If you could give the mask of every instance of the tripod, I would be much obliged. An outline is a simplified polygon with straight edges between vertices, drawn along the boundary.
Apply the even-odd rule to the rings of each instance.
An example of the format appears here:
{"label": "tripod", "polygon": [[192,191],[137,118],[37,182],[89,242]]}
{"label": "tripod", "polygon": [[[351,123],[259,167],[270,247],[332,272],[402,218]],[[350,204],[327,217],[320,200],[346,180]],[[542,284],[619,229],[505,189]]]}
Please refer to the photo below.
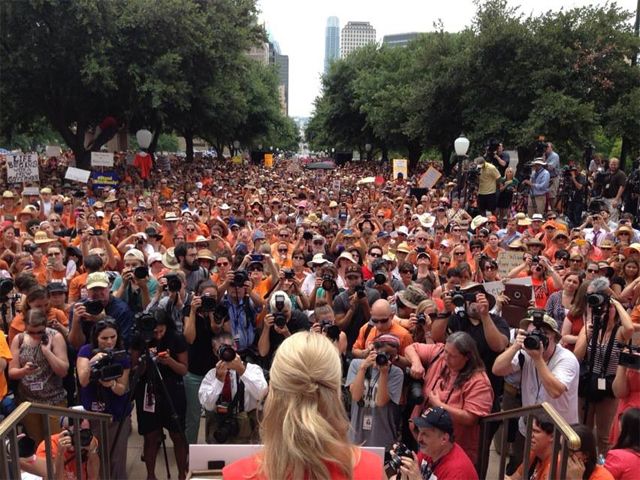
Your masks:
{"label": "tripod", "polygon": [[[145,338],[145,343],[143,352],[138,361],[138,366],[135,371],[130,386],[129,397],[127,401],[128,406],[132,404],[143,372],[147,373],[145,384],[145,391],[153,390],[155,396],[156,392],[154,387],[160,384],[160,392],[169,408],[170,414],[170,418],[177,430],[183,441],[188,445],[184,431],[180,424],[179,416],[176,411],[169,392],[161,373],[157,365],[157,357],[149,351],[149,344],[152,338]],[[125,420],[124,416],[119,422],[117,430],[111,445],[110,454],[111,459],[118,441]],[[164,456],[167,479],[171,478],[164,433],[162,427],[161,442]],[[144,402],[148,401],[145,397]]]}

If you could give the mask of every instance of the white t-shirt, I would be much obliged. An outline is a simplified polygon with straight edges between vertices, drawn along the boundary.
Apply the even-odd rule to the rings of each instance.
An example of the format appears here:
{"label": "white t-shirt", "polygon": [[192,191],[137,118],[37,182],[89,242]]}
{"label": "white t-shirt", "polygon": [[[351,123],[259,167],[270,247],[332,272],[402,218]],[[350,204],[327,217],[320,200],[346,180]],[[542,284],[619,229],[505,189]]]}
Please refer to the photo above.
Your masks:
{"label": "white t-shirt", "polygon": [[[525,358],[521,375],[521,393],[523,406],[529,406],[547,402],[553,406],[568,424],[579,423],[578,402],[579,362],[574,354],[560,345],[556,345],[556,350],[547,363],[548,367],[556,378],[567,387],[567,391],[554,400],[545,389],[532,359],[524,349],[513,357],[512,366],[514,372],[520,371],[519,357],[521,353]],[[518,423],[521,434],[526,435],[526,424],[523,416]]]}

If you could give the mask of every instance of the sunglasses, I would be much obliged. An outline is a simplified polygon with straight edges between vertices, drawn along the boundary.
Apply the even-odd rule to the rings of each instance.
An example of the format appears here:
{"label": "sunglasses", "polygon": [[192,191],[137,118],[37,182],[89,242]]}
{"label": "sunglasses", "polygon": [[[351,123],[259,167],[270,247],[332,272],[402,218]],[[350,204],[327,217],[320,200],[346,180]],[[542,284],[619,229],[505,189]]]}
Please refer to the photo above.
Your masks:
{"label": "sunglasses", "polygon": [[598,273],[599,270],[593,269],[587,269],[586,271],[589,273]]}
{"label": "sunglasses", "polygon": [[454,252],[454,255],[459,256],[464,256],[465,254],[465,252]]}
{"label": "sunglasses", "polygon": [[442,265],[449,265],[450,262],[442,261],[440,261],[439,264]]}
{"label": "sunglasses", "polygon": [[381,258],[383,254],[373,253],[368,254],[372,257],[377,258]]}
{"label": "sunglasses", "polygon": [[411,274],[414,273],[410,270],[400,270],[400,273],[403,274]]}
{"label": "sunglasses", "polygon": [[379,319],[371,317],[370,320],[372,323],[377,324],[381,323],[385,323],[390,319],[388,318],[381,318]]}
{"label": "sunglasses", "polygon": [[278,249],[278,252],[281,253],[287,253],[288,251],[288,249]]}
{"label": "sunglasses", "polygon": [[570,259],[569,262],[574,263],[580,263],[583,261],[580,259]]}
{"label": "sunglasses", "polygon": [[304,256],[293,256],[292,258],[296,260],[304,260]]}
{"label": "sunglasses", "polygon": [[484,270],[489,271],[497,270],[497,267],[493,266],[486,266],[484,269]]}
{"label": "sunglasses", "polygon": [[220,267],[227,266],[231,263],[228,262],[218,262],[217,261],[216,266]]}

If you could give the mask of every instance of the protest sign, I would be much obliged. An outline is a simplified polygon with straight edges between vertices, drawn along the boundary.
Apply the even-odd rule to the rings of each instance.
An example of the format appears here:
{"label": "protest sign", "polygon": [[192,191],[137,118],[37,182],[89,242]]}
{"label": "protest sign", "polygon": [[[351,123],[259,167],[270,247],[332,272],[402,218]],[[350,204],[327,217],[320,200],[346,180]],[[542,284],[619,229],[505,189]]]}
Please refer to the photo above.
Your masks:
{"label": "protest sign", "polygon": [[90,177],[94,186],[98,186],[102,187],[107,186],[115,186],[119,184],[120,180],[119,176],[113,171],[106,171],[102,172],[92,171]]}
{"label": "protest sign", "polygon": [[39,196],[39,188],[37,187],[25,187],[22,192],[23,197],[24,196]]}
{"label": "protest sign", "polygon": [[90,177],[91,171],[81,169],[73,167],[68,167],[65,175],[65,179],[76,181],[83,183],[87,183]]}
{"label": "protest sign", "polygon": [[341,180],[338,179],[334,179],[332,183],[332,191],[335,193],[339,192],[341,188]]}
{"label": "protest sign", "polygon": [[7,171],[7,182],[10,183],[33,182],[39,182],[38,158],[36,153],[30,153],[28,154],[15,154],[7,155],[6,159]]}
{"label": "protest sign", "polygon": [[61,147],[56,145],[49,145],[51,146],[46,146],[46,148],[45,152],[47,157],[59,157],[62,153]]}
{"label": "protest sign", "polygon": [[523,253],[521,252],[505,251],[498,254],[497,262],[499,267],[499,272],[502,277],[506,277],[511,270],[518,266],[522,264],[523,260]]}
{"label": "protest sign", "polygon": [[273,155],[270,153],[265,153],[264,156],[264,166],[267,168],[272,168],[273,166]]}
{"label": "protest sign", "polygon": [[392,159],[393,173],[393,178],[394,180],[398,178],[398,174],[401,173],[405,179],[408,177],[408,163],[406,159]]}
{"label": "protest sign", "polygon": [[420,188],[432,189],[442,176],[442,175],[437,169],[433,167],[429,167],[429,169],[420,177],[419,184]]}
{"label": "protest sign", "polygon": [[483,285],[487,293],[496,297],[500,294],[505,290],[505,286],[503,282],[501,281],[495,281],[491,282],[484,282]]}
{"label": "protest sign", "polygon": [[91,167],[113,167],[114,163],[114,154],[111,152],[91,152]]}

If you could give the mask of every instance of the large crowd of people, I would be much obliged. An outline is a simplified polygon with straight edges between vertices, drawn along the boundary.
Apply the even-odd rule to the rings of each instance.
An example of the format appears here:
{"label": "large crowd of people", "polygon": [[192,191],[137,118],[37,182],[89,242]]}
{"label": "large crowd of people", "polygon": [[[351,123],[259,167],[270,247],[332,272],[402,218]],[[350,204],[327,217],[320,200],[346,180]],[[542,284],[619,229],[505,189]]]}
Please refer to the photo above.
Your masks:
{"label": "large crowd of people", "polygon": [[[202,159],[187,165],[180,157],[162,157],[142,172],[121,157],[116,163],[121,182],[113,187],[65,181],[66,161],[42,160],[39,194],[26,195],[23,186],[5,185],[0,206],[0,350],[0,392],[4,416],[23,401],[59,406],[81,405],[85,410],[110,414],[111,477],[127,479],[127,443],[136,417],[148,479],[156,479],[156,462],[164,430],[171,436],[180,480],[188,473],[188,445],[265,443],[264,461],[255,458],[226,470],[226,478],[345,478],[374,478],[368,456],[344,446],[386,447],[391,472],[400,479],[481,478],[480,420],[491,412],[549,402],[581,438],[582,450],[570,453],[570,478],[631,480],[640,467],[640,353],[630,347],[640,331],[640,234],[637,216],[620,209],[624,186],[616,158],[609,161],[612,179],[596,209],[559,201],[558,176],[586,190],[595,182],[598,170],[572,168],[563,173],[551,143],[523,183],[530,187],[526,212],[516,209],[517,181],[502,148],[475,161],[479,171],[477,198],[462,198],[458,184],[444,178],[431,189],[419,189],[419,174],[391,179],[387,165],[354,162],[328,170],[303,169],[295,159],[276,161],[273,168]],[[513,479],[547,480],[552,456],[553,423],[542,415],[535,420],[530,452],[524,452],[525,420],[510,428],[507,473]],[[50,416],[59,478],[77,478],[68,422]],[[21,424],[38,449],[21,462],[23,469],[44,477],[43,425],[38,416],[28,415]],[[529,286],[531,298],[520,316],[506,315],[515,300],[494,288],[497,283]],[[96,479],[96,440],[89,425],[82,447],[84,475]],[[523,455],[530,456],[530,471],[522,472]]]}

